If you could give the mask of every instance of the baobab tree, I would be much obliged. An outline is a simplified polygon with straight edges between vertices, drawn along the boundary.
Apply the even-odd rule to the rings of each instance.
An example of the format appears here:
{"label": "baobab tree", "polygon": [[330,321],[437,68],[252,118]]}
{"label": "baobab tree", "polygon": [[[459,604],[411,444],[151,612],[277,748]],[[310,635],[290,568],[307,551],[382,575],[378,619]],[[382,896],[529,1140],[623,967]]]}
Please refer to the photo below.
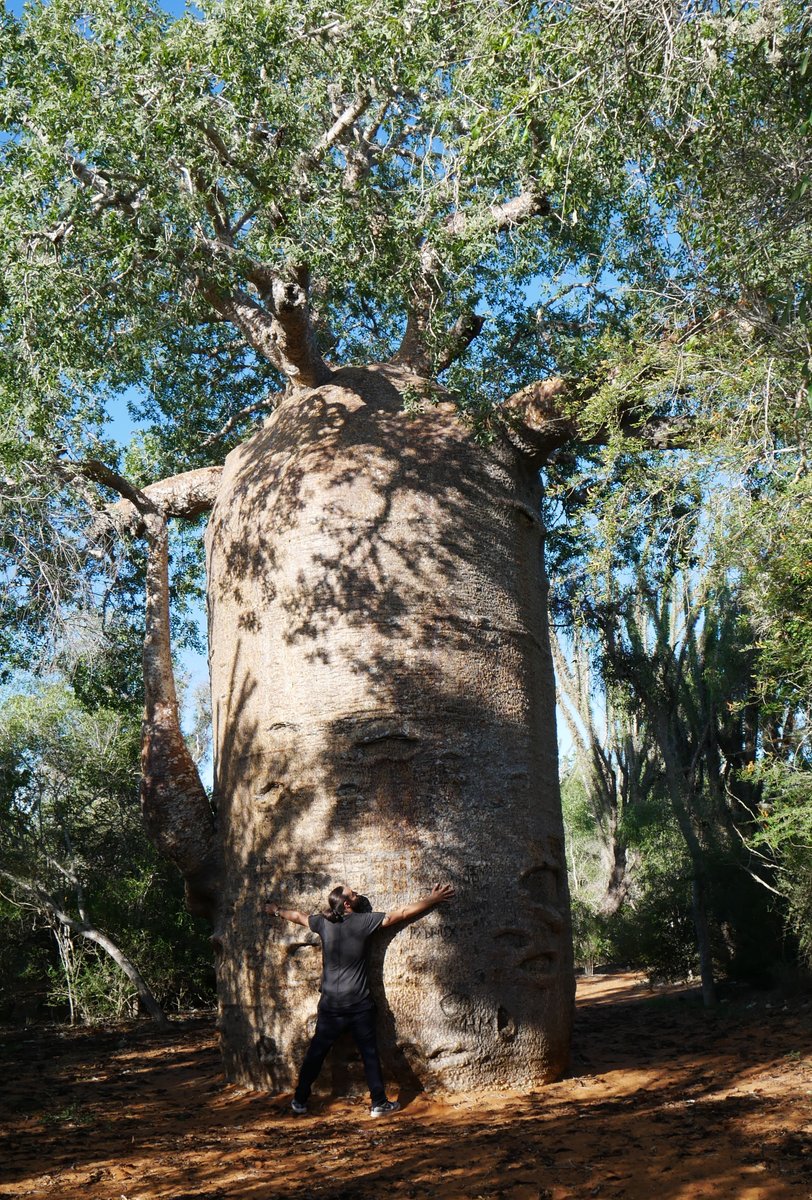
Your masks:
{"label": "baobab tree", "polygon": [[[99,484],[109,523],[148,542],[142,802],[149,835],[184,873],[190,907],[212,919],[225,1061],[230,1078],[262,1087],[286,1087],[315,1008],[318,961],[312,944],[269,927],[262,904],[269,893],[303,909],[344,879],[387,909],[441,876],[457,884],[459,904],[381,945],[378,970],[389,1055],[401,1075],[443,1087],[528,1086],[557,1075],[567,1060],[573,986],[539,509],[539,467],[565,443],[599,442],[624,430],[655,446],[673,438],[672,406],[634,394],[587,403],[601,391],[572,378],[621,329],[628,305],[607,284],[657,274],[659,212],[641,201],[632,179],[646,130],[691,122],[683,91],[666,87],[676,50],[706,35],[680,4],[433,4],[426,0],[330,6],[298,0],[256,6],[225,0],[175,22],[145,0],[56,0],[4,21],[4,342],[13,349],[3,379],[25,460],[76,490]],[[168,523],[208,513],[206,559],[215,760],[215,814],[180,734],[169,646]],[[122,468],[97,437],[99,398],[138,383],[155,433]],[[688,54],[693,73],[722,67]]]}

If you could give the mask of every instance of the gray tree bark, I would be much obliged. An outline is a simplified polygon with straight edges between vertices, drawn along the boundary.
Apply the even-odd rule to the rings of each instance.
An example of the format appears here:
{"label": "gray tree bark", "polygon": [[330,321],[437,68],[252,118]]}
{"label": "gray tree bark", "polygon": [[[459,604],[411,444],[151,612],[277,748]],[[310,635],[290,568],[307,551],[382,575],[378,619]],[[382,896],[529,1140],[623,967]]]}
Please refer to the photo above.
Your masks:
{"label": "gray tree bark", "polygon": [[[560,1075],[568,1060],[574,985],[555,731],[555,696],[546,615],[537,467],[551,451],[579,434],[576,420],[559,412],[566,381],[548,379],[508,399],[494,446],[478,445],[451,404],[432,400],[443,391],[402,364],[327,372],[305,336],[289,343],[300,357],[295,386],[258,433],[229,456],[221,477],[212,467],[139,490],[95,461],[81,464],[81,472],[120,492],[126,503],[110,507],[110,519],[148,538],[142,801],[150,838],[185,874],[189,907],[213,920],[223,1051],[228,1078],[273,1091],[290,1086],[314,1021],[319,970],[316,938],[270,931],[261,907],[267,893],[301,909],[317,909],[336,881],[367,891],[378,909],[400,906],[442,876],[457,885],[457,907],[379,940],[373,984],[381,1007],[384,1057],[402,1082],[452,1089],[531,1086]],[[166,517],[197,514],[215,500],[207,535],[210,654],[214,724],[216,826],[180,730],[170,657]],[[404,412],[405,391],[427,396],[422,413]],[[334,1060],[334,1085],[346,1090],[341,1063]],[[465,343],[467,326],[450,337]]]}
{"label": "gray tree bark", "polygon": [[[556,751],[554,686],[548,636],[536,473],[507,438],[487,449],[477,444],[450,403],[428,404],[417,417],[403,411],[403,390],[424,388],[423,381],[395,366],[337,371],[326,385],[285,399],[258,434],[229,455],[207,534],[210,651],[218,812],[223,871],[216,926],[221,1033],[228,1078],[275,1091],[290,1087],[313,1026],[321,957],[315,935],[272,926],[262,907],[267,894],[305,912],[322,908],[327,891],[342,881],[367,894],[377,911],[400,906],[440,878],[456,884],[457,903],[378,941],[372,969],[387,1065],[404,1082],[453,1090],[492,1086],[529,1087],[560,1075],[568,1060],[574,985]],[[347,1086],[338,1061],[332,1083]]]}

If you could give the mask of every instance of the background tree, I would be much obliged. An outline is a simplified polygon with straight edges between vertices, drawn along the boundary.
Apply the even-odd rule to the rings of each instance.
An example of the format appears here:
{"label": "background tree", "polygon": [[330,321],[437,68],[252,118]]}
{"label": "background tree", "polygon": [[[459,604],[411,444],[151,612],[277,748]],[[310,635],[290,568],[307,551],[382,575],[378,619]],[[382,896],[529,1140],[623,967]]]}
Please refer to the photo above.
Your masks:
{"label": "background tree", "polygon": [[[752,885],[766,883],[769,874],[747,848],[760,798],[756,761],[772,741],[770,708],[758,694],[755,673],[758,657],[740,583],[727,565],[730,547],[721,542],[721,554],[713,559],[722,531],[709,529],[710,514],[700,495],[698,505],[670,507],[665,511],[666,534],[648,525],[634,575],[611,568],[598,577],[581,560],[579,579],[573,569],[570,591],[563,587],[557,603],[568,608],[577,627],[591,631],[599,703],[605,693],[626,712],[635,714],[651,763],[646,789],[625,823],[624,834],[634,842],[653,817],[655,829],[664,813],[683,845],[670,874],[677,879],[686,858],[691,881],[693,920],[706,1003],[714,1003],[713,962],[728,973],[752,973],[769,968],[765,946],[771,943],[767,896]],[[565,693],[573,694],[565,663],[561,665]],[[587,784],[601,796],[601,784]],[[678,512],[677,533],[671,521]]]}
{"label": "background tree", "polygon": [[609,918],[624,904],[632,884],[634,852],[629,846],[627,829],[630,810],[644,803],[661,778],[662,768],[640,711],[624,704],[622,695],[612,695],[607,677],[599,669],[595,647],[590,647],[583,628],[571,625],[569,646],[557,629],[553,633],[552,643],[560,708],[575,748],[572,770],[580,779],[581,791],[591,819],[589,823],[598,835],[603,878],[599,893],[592,898],[598,914]]}
{"label": "background tree", "polygon": [[[24,978],[29,1004],[45,1000],[46,968],[52,980],[48,1001],[58,1012],[67,1007],[71,1021],[125,1015],[136,1001],[157,1023],[165,1023],[163,1004],[206,993],[206,946],[181,908],[179,891],[146,842],[137,804],[137,770],[140,715],[129,707],[86,706],[64,682],[53,682],[7,699],[0,708],[0,770],[3,816],[0,832],[0,875],[4,897],[4,1006],[11,1004],[16,1016],[23,1011],[15,992]],[[48,967],[54,953],[42,957],[37,931],[50,931],[60,966]],[[105,671],[92,671],[98,685]],[[83,663],[85,676],[90,669],[87,656]]]}

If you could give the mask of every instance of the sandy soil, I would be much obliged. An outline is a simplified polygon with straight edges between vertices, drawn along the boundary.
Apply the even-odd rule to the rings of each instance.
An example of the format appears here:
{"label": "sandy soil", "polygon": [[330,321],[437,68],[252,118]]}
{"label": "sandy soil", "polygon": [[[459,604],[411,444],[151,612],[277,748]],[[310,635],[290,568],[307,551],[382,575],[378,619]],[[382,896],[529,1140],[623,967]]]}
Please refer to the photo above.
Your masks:
{"label": "sandy soil", "polygon": [[419,1096],[392,1118],[372,1121],[362,1101],[315,1099],[310,1117],[294,1118],[280,1100],[222,1085],[211,1018],[177,1022],[168,1036],[151,1033],[142,1024],[108,1030],[5,1031],[0,1042],[0,1196],[79,1200],[283,1200],[368,1200],[385,1196],[463,1200],[556,1200],[591,1196],[679,1200],[808,1200],[812,1195],[812,997],[733,991],[715,1013],[704,1014],[695,992],[684,989],[653,995],[636,976],[614,974],[581,980],[572,1074],[530,1095],[466,1095],[444,1100]]}

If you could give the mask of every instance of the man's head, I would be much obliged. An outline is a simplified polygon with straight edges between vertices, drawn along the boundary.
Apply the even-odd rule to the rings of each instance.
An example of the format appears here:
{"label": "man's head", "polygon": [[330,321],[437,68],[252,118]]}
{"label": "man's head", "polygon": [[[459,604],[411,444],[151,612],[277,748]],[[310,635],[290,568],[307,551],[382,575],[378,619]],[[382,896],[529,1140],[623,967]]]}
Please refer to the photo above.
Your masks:
{"label": "man's head", "polygon": [[328,898],[329,909],[334,920],[342,919],[344,915],[358,910],[362,898],[352,889],[346,885],[338,885],[330,894]]}

